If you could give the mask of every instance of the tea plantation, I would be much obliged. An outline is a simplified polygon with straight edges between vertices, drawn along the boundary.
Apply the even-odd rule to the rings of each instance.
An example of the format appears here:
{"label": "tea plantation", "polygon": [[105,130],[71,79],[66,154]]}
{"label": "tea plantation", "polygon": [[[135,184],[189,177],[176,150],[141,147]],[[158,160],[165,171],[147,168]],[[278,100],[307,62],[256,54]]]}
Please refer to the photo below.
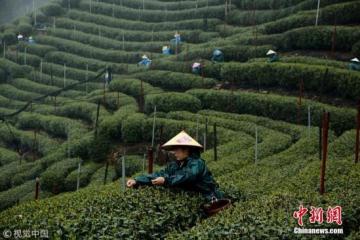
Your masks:
{"label": "tea plantation", "polygon": [[[360,239],[360,163],[355,163],[357,103],[360,98],[360,71],[349,69],[350,58],[360,57],[360,1],[321,0],[317,21],[317,1],[309,0],[54,0],[47,5],[8,24],[0,25],[0,236],[6,231],[47,229],[50,239],[322,239]],[[122,188],[122,161],[114,153],[125,154],[126,178],[133,177],[147,172],[146,152],[153,139],[156,152],[154,171],[164,166],[156,148],[183,129],[207,147],[202,156],[221,188],[233,203],[231,207],[211,217],[206,217],[200,207],[204,200],[199,194],[160,187]],[[324,194],[320,194],[320,172],[323,135],[319,131],[324,110],[330,113],[330,120]],[[295,234],[293,228],[342,228],[343,234]],[[337,206],[342,206],[341,225],[327,220],[326,209]],[[312,223],[310,207],[323,208],[325,221]],[[294,215],[301,205],[310,210],[303,218],[304,226],[300,226]],[[266,55],[269,49],[279,52],[279,61],[269,62]],[[210,61],[215,48],[222,51],[225,61]],[[152,61],[148,68],[137,64],[145,53]],[[181,35],[181,43],[175,46],[169,42],[177,30]],[[173,55],[162,54],[163,45],[170,45]],[[201,72],[192,73],[193,62],[201,63]],[[109,68],[113,79],[106,85],[104,75]],[[39,199],[34,200],[37,177],[40,185]],[[20,33],[27,39],[17,39]],[[31,35],[33,42],[27,40]]]}

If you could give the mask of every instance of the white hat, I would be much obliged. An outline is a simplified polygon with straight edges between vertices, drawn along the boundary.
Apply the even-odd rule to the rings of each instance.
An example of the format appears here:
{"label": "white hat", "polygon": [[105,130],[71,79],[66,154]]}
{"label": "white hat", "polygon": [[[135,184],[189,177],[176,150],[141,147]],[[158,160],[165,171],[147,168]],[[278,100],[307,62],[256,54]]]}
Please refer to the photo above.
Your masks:
{"label": "white hat", "polygon": [[267,55],[276,54],[276,52],[270,49],[266,54]]}
{"label": "white hat", "polygon": [[23,38],[23,36],[24,35],[20,34],[16,37],[19,39]]}
{"label": "white hat", "polygon": [[214,52],[214,55],[221,55],[222,53],[219,49],[215,49],[217,50],[214,50],[213,54]]}
{"label": "white hat", "polygon": [[162,49],[163,50],[167,50],[169,48],[167,46],[163,46]]}
{"label": "white hat", "polygon": [[34,38],[31,36],[30,35],[29,40],[32,40]]}
{"label": "white hat", "polygon": [[358,58],[354,58],[350,60],[352,62],[356,62],[360,63],[360,60]]}
{"label": "white hat", "polygon": [[143,54],[142,59],[144,59],[148,58],[145,54],[144,56]]}
{"label": "white hat", "polygon": [[194,64],[193,62],[192,68],[196,68],[200,66],[201,66],[201,64],[197,62],[195,62]]}
{"label": "white hat", "polygon": [[204,147],[200,144],[190,136],[183,130],[174,137],[164,144],[162,146],[163,149],[171,149],[172,147],[179,146],[185,146],[198,148],[202,149]]}

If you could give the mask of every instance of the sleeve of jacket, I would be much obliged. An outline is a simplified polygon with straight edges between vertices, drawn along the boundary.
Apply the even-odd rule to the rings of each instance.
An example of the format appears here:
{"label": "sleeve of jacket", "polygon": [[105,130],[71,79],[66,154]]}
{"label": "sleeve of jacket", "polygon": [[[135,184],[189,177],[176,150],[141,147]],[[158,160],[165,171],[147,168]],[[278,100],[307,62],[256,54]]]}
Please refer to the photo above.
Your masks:
{"label": "sleeve of jacket", "polygon": [[152,185],[151,180],[152,180],[158,177],[163,177],[166,179],[167,176],[169,176],[169,166],[165,167],[165,168],[151,174],[146,174],[138,176],[134,178],[136,181],[136,185]]}
{"label": "sleeve of jacket", "polygon": [[170,175],[165,176],[165,185],[170,186],[174,186],[187,182],[195,182],[199,175],[201,175],[204,170],[204,166],[205,167],[203,162],[199,160],[195,161],[193,161],[189,162],[187,167],[182,170],[176,172],[176,174]]}

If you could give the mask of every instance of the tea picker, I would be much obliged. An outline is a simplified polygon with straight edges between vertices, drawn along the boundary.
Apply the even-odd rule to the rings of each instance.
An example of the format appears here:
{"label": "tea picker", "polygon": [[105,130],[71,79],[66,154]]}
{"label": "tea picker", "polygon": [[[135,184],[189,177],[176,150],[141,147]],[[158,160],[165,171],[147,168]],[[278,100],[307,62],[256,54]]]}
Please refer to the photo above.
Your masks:
{"label": "tea picker", "polygon": [[23,41],[24,37],[20,32],[17,36],[17,38],[19,42],[22,41]]}
{"label": "tea picker", "polygon": [[201,72],[201,67],[202,69],[201,63],[197,62],[196,62],[192,64],[192,73],[196,74],[200,74]]}
{"label": "tea picker", "polygon": [[174,39],[171,40],[171,44],[172,43],[176,45],[182,44],[181,43],[181,38],[180,34],[176,31],[174,35]]}
{"label": "tea picker", "polygon": [[279,58],[278,54],[274,51],[270,49],[266,54],[268,57],[268,62],[275,62],[279,60]]}
{"label": "tea picker", "polygon": [[34,44],[35,42],[35,41],[31,35],[28,40],[29,45],[30,44]]}
{"label": "tea picker", "polygon": [[197,192],[201,194],[206,202],[200,206],[208,216],[210,216],[231,205],[231,200],[224,198],[224,193],[219,189],[219,185],[215,180],[211,172],[206,165],[206,163],[200,156],[200,152],[204,147],[184,131],[180,131],[177,135],[161,146],[162,149],[173,152],[175,156],[176,160],[169,162],[167,166],[163,169],[153,173],[138,176],[133,179],[129,179],[127,183],[128,187],[137,187],[145,185],[150,186],[154,186],[158,185],[171,188],[176,188],[188,191]]}
{"label": "tea picker", "polygon": [[358,58],[354,58],[350,60],[349,69],[351,70],[360,71],[360,60]]}
{"label": "tea picker", "polygon": [[111,67],[107,67],[105,73],[104,77],[105,83],[105,87],[107,88],[110,83],[112,79],[112,71]]}
{"label": "tea picker", "polygon": [[143,55],[142,58],[142,60],[136,65],[140,66],[144,66],[145,68],[149,68],[149,65],[150,67],[152,61],[145,55]]}
{"label": "tea picker", "polygon": [[[179,53],[178,52],[178,46],[182,43],[180,34],[176,31],[174,35],[174,38],[170,40],[171,48],[174,49],[175,49],[175,54]],[[173,53],[173,50],[172,51]]]}
{"label": "tea picker", "polygon": [[171,54],[171,50],[169,46],[163,46],[162,49],[162,53],[165,55],[170,55]]}
{"label": "tea picker", "polygon": [[223,52],[219,49],[215,49],[212,54],[211,60],[213,63],[220,62],[224,62],[224,56]]}

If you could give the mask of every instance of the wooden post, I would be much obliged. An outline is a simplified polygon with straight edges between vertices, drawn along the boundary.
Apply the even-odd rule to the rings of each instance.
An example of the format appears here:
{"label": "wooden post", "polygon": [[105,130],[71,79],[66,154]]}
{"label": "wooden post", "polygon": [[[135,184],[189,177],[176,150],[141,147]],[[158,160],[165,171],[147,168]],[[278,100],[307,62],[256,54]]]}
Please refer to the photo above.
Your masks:
{"label": "wooden post", "polygon": [[124,32],[122,32],[122,50],[125,50],[125,39]]}
{"label": "wooden post", "polygon": [[312,107],[308,106],[308,137],[310,140],[311,130],[311,108]]}
{"label": "wooden post", "polygon": [[303,91],[303,80],[301,79],[299,83],[299,92],[298,105],[297,120],[298,124],[301,124],[301,107],[302,103]]}
{"label": "wooden post", "polygon": [[40,185],[40,181],[39,177],[36,177],[36,181],[35,192],[35,200],[38,200],[39,198],[39,193]]}
{"label": "wooden post", "polygon": [[335,54],[336,42],[337,26],[336,27],[337,23],[337,21],[336,10],[335,13],[334,26],[332,36],[332,49],[331,49],[333,57],[334,57]]}
{"label": "wooden post", "polygon": [[124,153],[122,157],[122,190],[125,191],[126,187],[126,178],[125,174],[126,176],[125,167],[125,154],[126,154],[124,150]]}
{"label": "wooden post", "polygon": [[258,161],[258,128],[256,125],[255,130],[255,165]]}
{"label": "wooden post", "polygon": [[201,70],[202,84],[202,88],[204,88],[204,69],[205,67],[203,63],[201,63],[200,68],[201,66]]}
{"label": "wooden post", "polygon": [[53,17],[53,29],[54,33],[56,29],[56,19],[57,18]]}
{"label": "wooden post", "polygon": [[57,109],[57,99],[56,101],[57,97],[58,96],[54,96],[54,110],[56,113]]}
{"label": "wooden post", "polygon": [[317,7],[316,17],[315,26],[319,25],[318,24],[319,11],[320,7],[320,0],[318,0]]}
{"label": "wooden post", "polygon": [[86,95],[88,92],[88,64],[86,64],[86,73],[85,80],[86,80],[85,84],[86,90]]}
{"label": "wooden post", "polygon": [[322,136],[323,128],[322,130],[323,121],[323,117],[321,114],[320,118],[319,127],[319,158],[321,161],[322,157]]}
{"label": "wooden post", "polygon": [[95,137],[97,137],[98,133],[98,122],[100,110],[100,101],[98,101],[97,108],[96,118],[95,125]]}
{"label": "wooden post", "polygon": [[33,133],[34,133],[33,147],[32,146],[33,150],[32,148],[33,157],[33,161],[37,160],[36,159],[35,154],[35,150],[37,146],[36,147],[37,143],[37,132],[35,129]]}
{"label": "wooden post", "polygon": [[198,140],[199,137],[198,138],[199,129],[199,116],[197,113],[196,117],[197,115],[196,120],[196,140],[199,141],[199,138]]}
{"label": "wooden post", "polygon": [[327,157],[328,149],[328,136],[329,124],[330,116],[329,112],[325,112],[323,116],[323,129],[322,146],[323,144],[322,153],[321,169],[320,182],[320,194],[323,195],[325,191],[325,174]]}
{"label": "wooden post", "polygon": [[53,85],[53,65],[51,62],[50,69],[50,83],[52,87]]}
{"label": "wooden post", "polygon": [[24,65],[27,65],[27,49],[25,46],[24,51]]}
{"label": "wooden post", "polygon": [[151,147],[149,147],[147,151],[148,163],[148,172],[149,174],[153,173],[153,148]]}
{"label": "wooden post", "polygon": [[213,129],[214,133],[214,137],[213,142],[214,140],[214,147],[213,145],[214,151],[214,161],[217,161],[217,136],[216,123],[214,123]]}
{"label": "wooden post", "polygon": [[108,172],[109,162],[110,161],[106,161],[105,173],[104,178],[104,182],[103,180],[105,186],[107,179]]}
{"label": "wooden post", "polygon": [[82,163],[81,159],[80,162],[78,164],[78,169],[77,182],[77,186],[76,191],[78,191],[80,186],[80,181],[81,167],[81,161]]}
{"label": "wooden post", "polygon": [[208,128],[208,119],[206,116],[205,126],[204,141],[204,151],[206,151],[207,147],[207,142]]}
{"label": "wooden post", "polygon": [[40,65],[40,80],[42,80],[43,68],[43,61],[41,58]]}
{"label": "wooden post", "polygon": [[359,156],[360,134],[360,100],[359,100],[357,108],[358,108],[357,111],[358,111],[357,116],[357,120],[356,137],[355,154],[355,164],[359,162]]}
{"label": "wooden post", "polygon": [[144,91],[143,84],[143,80],[141,79],[140,91],[139,102],[139,106],[140,110],[139,108],[140,112],[142,112],[143,114],[144,110]]}
{"label": "wooden post", "polygon": [[143,156],[143,172],[145,172],[145,167],[146,157],[146,153],[144,153]]}
{"label": "wooden post", "polygon": [[6,43],[4,40],[3,45],[3,58],[6,58]]}
{"label": "wooden post", "polygon": [[152,137],[152,148],[154,148],[154,144],[155,132],[156,116],[156,106],[154,106],[153,121]]}
{"label": "wooden post", "polygon": [[66,85],[66,64],[64,64],[63,73],[63,86],[65,89]]}

